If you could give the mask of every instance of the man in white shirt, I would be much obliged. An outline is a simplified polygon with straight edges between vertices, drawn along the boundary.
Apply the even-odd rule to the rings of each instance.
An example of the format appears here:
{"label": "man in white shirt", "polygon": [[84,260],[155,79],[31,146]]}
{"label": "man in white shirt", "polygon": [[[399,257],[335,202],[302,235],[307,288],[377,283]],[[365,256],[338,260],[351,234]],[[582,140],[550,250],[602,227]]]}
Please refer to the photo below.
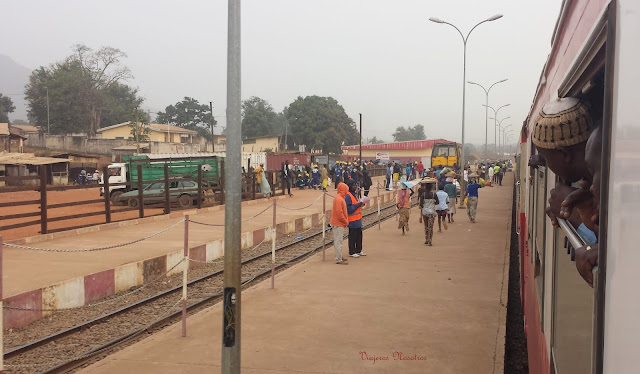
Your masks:
{"label": "man in white shirt", "polygon": [[449,198],[447,193],[443,189],[444,184],[438,183],[438,190],[436,194],[437,198],[437,204],[436,211],[438,219],[438,224],[439,232],[443,232],[441,228],[443,225],[446,231],[448,228],[446,221],[446,219],[448,212],[448,208]]}
{"label": "man in white shirt", "polygon": [[488,169],[488,180],[486,180],[491,182],[490,186],[493,187],[494,179],[494,168],[491,166],[489,166]]}

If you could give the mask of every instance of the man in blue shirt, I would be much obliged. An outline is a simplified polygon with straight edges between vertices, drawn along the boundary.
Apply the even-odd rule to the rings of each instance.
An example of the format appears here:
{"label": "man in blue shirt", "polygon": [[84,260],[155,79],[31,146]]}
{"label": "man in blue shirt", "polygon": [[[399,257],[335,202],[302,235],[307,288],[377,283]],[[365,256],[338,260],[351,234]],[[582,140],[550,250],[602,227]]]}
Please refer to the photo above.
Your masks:
{"label": "man in blue shirt", "polygon": [[473,173],[469,175],[469,183],[466,188],[465,195],[468,198],[467,203],[467,210],[468,216],[471,222],[475,223],[476,212],[478,201],[478,191],[481,185],[477,183],[478,178],[478,174]]}

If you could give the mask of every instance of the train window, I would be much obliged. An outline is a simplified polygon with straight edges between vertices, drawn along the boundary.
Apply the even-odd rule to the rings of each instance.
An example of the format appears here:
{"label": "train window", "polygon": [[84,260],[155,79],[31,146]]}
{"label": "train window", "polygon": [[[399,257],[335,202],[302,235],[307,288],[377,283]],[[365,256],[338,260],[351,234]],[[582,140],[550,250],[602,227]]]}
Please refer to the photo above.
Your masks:
{"label": "train window", "polygon": [[456,156],[456,147],[454,146],[449,146],[448,148],[448,152],[449,156]]}
{"label": "train window", "polygon": [[448,147],[444,146],[446,147],[439,147],[438,150],[437,156],[442,156],[447,157],[448,155]]}
{"label": "train window", "polygon": [[567,234],[562,230],[555,230],[554,235],[555,244],[554,249],[553,312],[552,350],[558,374],[576,374],[591,373],[593,332],[593,309],[594,305],[593,290],[582,278],[576,270],[575,264],[568,253],[571,249],[571,245],[567,238]]}
{"label": "train window", "polygon": [[545,254],[546,222],[547,218],[546,214],[547,198],[547,174],[546,167],[541,166],[536,170],[534,183],[536,191],[535,204],[536,204],[535,217],[536,221],[535,225],[536,229],[535,242],[532,251],[532,257],[534,257],[534,264],[535,284],[537,292],[539,311],[543,323],[544,320],[544,299],[545,273],[544,269],[545,263]]}

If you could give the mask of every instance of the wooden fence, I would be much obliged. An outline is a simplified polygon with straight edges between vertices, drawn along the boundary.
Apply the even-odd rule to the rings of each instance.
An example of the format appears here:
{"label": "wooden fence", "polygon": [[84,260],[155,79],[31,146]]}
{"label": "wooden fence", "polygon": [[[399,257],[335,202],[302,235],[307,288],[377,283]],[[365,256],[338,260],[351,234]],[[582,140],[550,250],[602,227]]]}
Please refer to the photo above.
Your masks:
{"label": "wooden fence", "polygon": [[[179,181],[196,181],[196,187],[191,189],[179,189],[180,193],[189,194],[192,198],[191,206],[175,206],[178,200],[172,197],[171,182],[178,180],[169,177],[168,165],[165,165],[164,178],[158,180],[110,183],[106,177],[103,184],[54,186],[47,184],[49,167],[44,165],[39,168],[39,175],[14,177],[10,176],[0,177],[0,182],[4,181],[12,185],[0,188],[0,232],[32,226],[40,226],[39,233],[43,234],[126,220],[170,213],[172,209],[200,208],[223,203],[225,194],[224,160],[220,165],[220,176],[216,178],[204,178],[200,167],[196,178],[180,178]],[[241,189],[243,201],[263,198],[254,172],[243,173]],[[286,193],[286,185],[279,171],[265,171],[265,175],[270,184],[273,195]],[[95,191],[96,198],[77,200],[80,193],[71,192],[62,197],[62,202],[49,203],[50,194],[68,191],[84,192],[89,190]],[[128,191],[139,191],[136,195],[124,201],[113,201],[108,192],[114,187],[123,187]],[[154,183],[164,183],[163,196],[156,194],[144,194],[144,187]],[[384,167],[374,167],[369,169],[372,177],[385,175]],[[60,214],[61,208],[77,207],[80,214]],[[25,200],[15,200],[15,192],[32,191]],[[69,221],[69,225],[57,224],[55,228],[50,228],[49,223]],[[129,214],[125,217],[121,213],[137,211],[137,215]],[[295,187],[296,177],[291,178],[291,186]],[[138,165],[138,175],[142,175],[142,165]],[[106,166],[103,170],[103,175],[110,175]],[[16,182],[30,184],[16,187]],[[99,198],[101,187],[105,192]],[[82,223],[76,224],[80,218]],[[129,203],[131,199],[137,201]],[[156,202],[150,203],[153,198]]]}

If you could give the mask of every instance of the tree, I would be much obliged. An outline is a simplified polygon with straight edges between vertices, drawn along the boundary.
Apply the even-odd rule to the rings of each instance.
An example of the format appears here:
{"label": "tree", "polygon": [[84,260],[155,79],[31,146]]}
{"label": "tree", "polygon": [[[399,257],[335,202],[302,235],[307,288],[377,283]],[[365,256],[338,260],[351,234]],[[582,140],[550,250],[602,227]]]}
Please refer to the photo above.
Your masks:
{"label": "tree", "polygon": [[[126,56],[122,51],[109,47],[104,47],[95,52],[84,45],[75,45],[73,54],[64,60],[52,64],[48,67],[41,67],[33,71],[26,87],[26,99],[29,105],[28,116],[32,123],[43,128],[47,128],[47,108],[49,112],[51,133],[66,133],[83,132],[94,136],[101,123],[103,112],[107,115],[110,125],[126,121],[131,110],[142,101],[137,95],[137,91],[119,82],[132,77],[129,70],[120,64],[120,59]],[[126,105],[122,104],[124,100],[128,101]],[[124,105],[124,109],[117,108]]]}
{"label": "tree", "polygon": [[70,57],[71,60],[79,63],[84,77],[82,88],[83,103],[88,111],[90,120],[89,129],[89,134],[93,136],[100,126],[101,118],[101,114],[104,104],[104,97],[107,91],[115,85],[121,80],[132,78],[131,73],[127,67],[120,64],[120,60],[126,57],[126,54],[118,49],[110,47],[103,47],[95,52],[90,48],[81,44],[74,46],[75,51],[75,55]]}
{"label": "tree", "polygon": [[22,119],[15,119],[17,120],[13,120],[12,123],[14,125],[29,125],[29,122],[26,121]]}
{"label": "tree", "polygon": [[90,121],[88,112],[83,102],[82,91],[83,82],[85,78],[78,63],[70,59],[53,64],[49,68],[41,67],[33,71],[29,79],[25,92],[29,107],[28,112],[29,121],[44,129],[48,129],[48,111],[50,116],[50,132],[54,134],[77,133],[87,132]]}
{"label": "tree", "polygon": [[[121,83],[117,83],[106,90],[104,98],[104,109],[102,110],[101,127],[105,127],[125,122],[131,120],[131,113],[135,113],[137,107],[138,109],[144,100],[138,96],[138,90]],[[145,113],[145,118],[149,115]]]}
{"label": "tree", "polygon": [[[147,113],[137,108],[135,108],[130,114],[129,126],[131,130],[130,131],[131,136],[128,140],[136,140],[139,142],[148,142],[150,138],[149,118]],[[136,138],[136,134],[139,134],[137,140]]]}
{"label": "tree", "polygon": [[419,124],[413,127],[410,126],[406,128],[402,126],[397,127],[393,135],[395,141],[399,142],[400,141],[423,140],[427,138],[425,134],[423,125]]}
{"label": "tree", "polygon": [[[210,127],[210,122],[212,119],[212,114],[209,106],[201,104],[195,99],[188,97],[184,97],[183,101],[177,103],[166,107],[164,112],[157,112],[156,122],[165,123],[192,130],[197,131],[199,136],[206,138],[211,138]],[[216,122],[214,119],[214,126]]]}
{"label": "tree", "polygon": [[253,96],[242,102],[242,136],[250,138],[257,137],[278,135],[278,116],[274,111],[271,105],[266,101],[258,97]]}
{"label": "tree", "polygon": [[356,130],[355,123],[346,113],[343,107],[332,97],[308,96],[304,98],[299,97],[286,109],[285,114],[288,124],[289,144],[303,144],[312,149],[322,149],[324,153],[341,153],[341,146],[347,144],[357,144],[360,133]]}
{"label": "tree", "polygon": [[369,144],[381,144],[385,142],[382,140],[377,139],[377,138],[375,135],[373,138],[369,139]]}
{"label": "tree", "polygon": [[6,96],[3,96],[0,92],[0,123],[9,123],[9,119],[8,114],[14,111],[15,107],[10,97]]}

